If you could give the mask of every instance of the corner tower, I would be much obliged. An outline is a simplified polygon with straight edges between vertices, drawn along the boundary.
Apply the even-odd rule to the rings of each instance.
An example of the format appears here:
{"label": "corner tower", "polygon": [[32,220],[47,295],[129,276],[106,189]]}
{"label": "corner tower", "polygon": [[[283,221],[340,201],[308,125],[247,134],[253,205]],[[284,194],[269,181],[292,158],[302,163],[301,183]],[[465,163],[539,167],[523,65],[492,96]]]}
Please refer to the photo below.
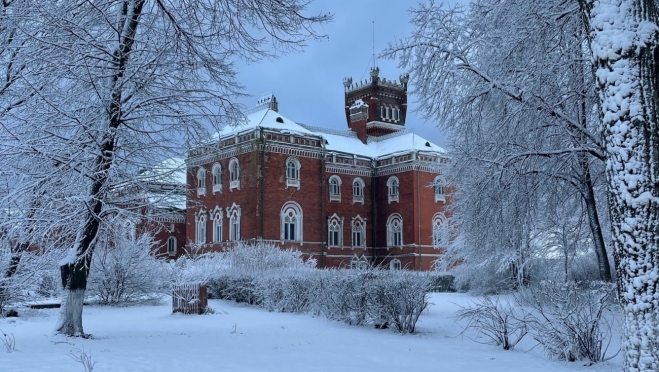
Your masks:
{"label": "corner tower", "polygon": [[365,143],[368,136],[381,136],[404,129],[407,107],[407,90],[409,78],[408,74],[401,75],[398,81],[390,80],[379,77],[379,68],[375,67],[370,70],[370,82],[366,81],[353,83],[352,78],[344,78],[345,96],[345,110],[348,127],[355,132],[360,140]]}

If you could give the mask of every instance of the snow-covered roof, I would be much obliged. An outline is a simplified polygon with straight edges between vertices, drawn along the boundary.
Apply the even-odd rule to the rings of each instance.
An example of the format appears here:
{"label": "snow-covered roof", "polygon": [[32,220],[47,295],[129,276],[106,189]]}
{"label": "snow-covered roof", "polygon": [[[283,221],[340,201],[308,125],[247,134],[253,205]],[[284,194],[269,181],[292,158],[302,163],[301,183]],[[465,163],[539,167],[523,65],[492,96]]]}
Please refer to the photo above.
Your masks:
{"label": "snow-covered roof", "polygon": [[409,131],[403,131],[380,137],[369,137],[365,145],[351,130],[343,131],[327,128],[312,127],[292,121],[281,114],[268,108],[262,108],[247,114],[245,121],[234,125],[228,125],[222,128],[215,134],[214,139],[225,138],[235,134],[253,130],[258,127],[293,134],[313,135],[323,138],[326,142],[325,146],[327,150],[352,154],[373,158],[385,157],[397,153],[408,152],[413,150],[445,153],[444,149],[432,143],[424,138]]}

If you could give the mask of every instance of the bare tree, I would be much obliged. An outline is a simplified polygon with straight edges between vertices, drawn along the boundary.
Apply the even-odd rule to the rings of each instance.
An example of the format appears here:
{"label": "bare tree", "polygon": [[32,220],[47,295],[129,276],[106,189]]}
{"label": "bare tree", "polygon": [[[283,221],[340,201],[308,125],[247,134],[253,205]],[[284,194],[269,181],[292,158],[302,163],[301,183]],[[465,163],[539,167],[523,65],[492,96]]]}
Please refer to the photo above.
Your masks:
{"label": "bare tree", "polygon": [[[110,203],[109,196],[141,181],[140,170],[150,169],[185,143],[192,143],[208,138],[208,127],[218,128],[221,122],[232,122],[241,115],[233,100],[244,93],[236,78],[235,62],[239,59],[256,61],[301,49],[307,40],[320,38],[313,28],[332,19],[329,14],[306,16],[308,2],[296,0],[271,1],[165,0],[70,0],[54,2],[28,2],[30,23],[19,28],[21,37],[30,42],[20,50],[28,68],[21,75],[21,83],[33,88],[33,98],[14,114],[16,123],[21,122],[32,131],[16,137],[22,151],[33,151],[60,164],[77,186],[77,235],[70,253],[60,266],[65,292],[58,332],[75,336],[84,335],[82,323],[82,305],[93,252],[103,218],[114,215],[118,206]],[[30,66],[37,66],[47,73],[31,73]],[[8,131],[13,134],[19,129],[15,127]]]}
{"label": "bare tree", "polygon": [[[611,272],[606,251],[598,200],[605,150],[597,132],[598,120],[590,108],[596,101],[587,51],[586,37],[577,7],[566,7],[563,1],[519,1],[479,0],[468,6],[460,5],[447,9],[430,2],[410,11],[415,29],[411,36],[391,46],[384,52],[385,56],[399,59],[402,66],[408,68],[425,117],[435,121],[452,136],[454,169],[453,180],[457,186],[457,209],[461,215],[468,209],[478,213],[473,207],[476,198],[483,202],[504,203],[527,197],[518,193],[534,192],[537,198],[552,192],[579,198],[586,208],[575,209],[574,213],[586,213],[602,280],[611,280]],[[460,225],[460,234],[475,234],[480,239],[471,239],[470,243],[485,239],[500,239],[495,235],[484,236],[482,225],[474,229]],[[513,193],[513,197],[492,197],[491,188],[503,193]],[[491,228],[504,232],[509,218],[502,216],[503,224]],[[542,218],[542,211],[535,208],[534,218]],[[501,205],[497,211],[514,210]],[[524,188],[516,187],[519,182],[529,185]],[[536,200],[546,206],[546,201]]]}

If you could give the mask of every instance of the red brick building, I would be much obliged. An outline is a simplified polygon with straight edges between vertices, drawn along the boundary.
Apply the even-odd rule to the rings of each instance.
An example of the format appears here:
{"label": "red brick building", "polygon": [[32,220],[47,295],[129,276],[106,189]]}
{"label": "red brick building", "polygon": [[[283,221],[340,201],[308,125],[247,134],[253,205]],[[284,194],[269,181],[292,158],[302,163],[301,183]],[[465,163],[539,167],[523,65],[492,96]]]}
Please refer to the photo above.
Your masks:
{"label": "red brick building", "polygon": [[407,76],[401,76],[398,82],[380,78],[378,68],[372,70],[369,82],[353,84],[351,79],[345,79],[345,108],[348,130],[344,131],[316,127],[294,122],[279,113],[275,96],[263,97],[256,107],[247,113],[247,121],[240,125],[223,128],[212,141],[191,151],[186,161],[188,193],[186,211],[187,230],[186,245],[196,244],[206,249],[220,250],[239,240],[249,241],[262,240],[297,249],[317,259],[319,267],[358,267],[370,264],[427,271],[440,254],[445,235],[447,197],[442,168],[447,160],[443,149],[404,129],[407,110]]}

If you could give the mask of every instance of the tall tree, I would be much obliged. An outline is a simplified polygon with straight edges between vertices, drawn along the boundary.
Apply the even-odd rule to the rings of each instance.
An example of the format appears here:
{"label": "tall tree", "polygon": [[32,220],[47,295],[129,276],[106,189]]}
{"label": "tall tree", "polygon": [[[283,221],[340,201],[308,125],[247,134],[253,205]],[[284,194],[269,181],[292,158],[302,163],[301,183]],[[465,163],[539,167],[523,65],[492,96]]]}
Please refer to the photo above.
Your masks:
{"label": "tall tree", "polygon": [[[509,203],[509,198],[494,198],[482,189],[469,188],[475,178],[492,185],[496,177],[505,181],[496,186],[501,192],[526,193],[524,188],[509,187],[517,182],[533,184],[538,198],[547,193],[575,195],[586,207],[573,209],[574,213],[586,213],[601,280],[612,280],[597,198],[602,195],[598,188],[605,153],[598,131],[598,118],[590,109],[596,102],[591,66],[588,61],[586,38],[578,7],[566,8],[565,1],[477,0],[468,6],[460,5],[453,8],[442,8],[431,2],[411,11],[414,30],[411,36],[391,46],[383,53],[387,56],[400,58],[401,66],[408,68],[425,117],[438,122],[452,137],[454,168],[454,181],[458,182],[456,207],[463,216],[468,211],[484,224],[495,224],[498,219],[481,219],[478,211],[473,208],[477,199],[483,203]],[[486,237],[483,229],[468,223],[459,225],[469,244],[490,239],[498,240],[497,235]],[[492,231],[505,231],[505,225],[492,226]],[[504,205],[499,209],[513,211]],[[526,195],[513,194],[522,198]]]}
{"label": "tall tree", "polygon": [[[20,76],[26,86],[34,87],[35,98],[15,113],[15,122],[31,128],[31,133],[18,137],[24,151],[34,151],[61,164],[80,188],[78,193],[79,217],[75,241],[69,255],[61,262],[61,276],[66,295],[58,331],[66,335],[83,336],[82,305],[93,252],[103,220],[114,213],[110,197],[116,190],[127,189],[127,180],[139,181],[139,170],[151,168],[185,143],[206,140],[209,127],[219,127],[220,122],[231,122],[241,115],[233,100],[244,93],[236,78],[235,61],[242,58],[252,62],[302,48],[307,40],[320,38],[313,28],[332,19],[328,14],[306,16],[308,2],[297,0],[228,0],[66,0],[54,2],[27,2],[31,24],[20,29],[22,39],[31,41],[20,50],[29,68]],[[46,74],[30,70],[31,66],[46,69]]]}
{"label": "tall tree", "polygon": [[659,89],[659,17],[656,0],[579,0],[589,34],[592,57],[595,64],[604,139],[607,153],[606,171],[618,289],[624,310],[624,328],[626,341],[624,345],[624,371],[659,371],[659,123],[658,119]]}

